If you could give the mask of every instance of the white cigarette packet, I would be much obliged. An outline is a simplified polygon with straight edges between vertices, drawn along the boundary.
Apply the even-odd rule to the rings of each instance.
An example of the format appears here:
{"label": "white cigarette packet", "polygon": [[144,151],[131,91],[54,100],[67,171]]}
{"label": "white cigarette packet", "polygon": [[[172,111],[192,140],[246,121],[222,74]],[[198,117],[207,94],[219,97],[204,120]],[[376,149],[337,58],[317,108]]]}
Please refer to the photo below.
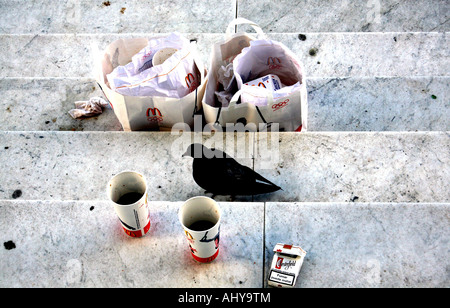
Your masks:
{"label": "white cigarette packet", "polygon": [[245,84],[245,85],[250,86],[256,86],[261,87],[274,91],[280,90],[282,88],[281,83],[281,82],[278,76],[271,74],[246,83]]}
{"label": "white cigarette packet", "polygon": [[275,287],[284,288],[293,288],[295,285],[301,269],[306,253],[301,247],[292,245],[282,244],[278,243],[274,249],[274,255],[269,274],[268,281],[268,285]]}

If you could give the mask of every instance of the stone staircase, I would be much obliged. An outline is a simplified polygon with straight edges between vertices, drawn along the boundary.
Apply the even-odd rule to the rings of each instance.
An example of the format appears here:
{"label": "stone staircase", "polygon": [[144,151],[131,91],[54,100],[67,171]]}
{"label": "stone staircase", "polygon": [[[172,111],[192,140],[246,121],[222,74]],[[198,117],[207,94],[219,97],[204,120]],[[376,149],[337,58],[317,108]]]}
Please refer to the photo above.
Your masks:
{"label": "stone staircase", "polygon": [[[171,1],[35,1],[0,0],[0,179],[0,287],[266,287],[273,248],[278,241],[299,245],[308,252],[296,287],[449,287],[450,153],[449,49],[447,40],[449,1],[348,0],[316,1],[259,0]],[[271,39],[284,43],[302,60],[306,69],[309,105],[308,132],[271,134],[260,133],[203,135],[196,133],[185,136],[189,140],[201,140],[232,149],[231,155],[284,189],[273,194],[249,197],[217,197],[224,212],[221,233],[221,254],[212,264],[197,264],[190,256],[177,217],[178,207],[189,197],[206,194],[192,179],[191,159],[181,157],[183,149],[174,146],[181,137],[167,132],[123,132],[112,110],[107,109],[98,117],[74,121],[68,114],[74,102],[102,94],[92,76],[93,51],[121,37],[137,37],[177,31],[196,41],[203,59],[208,65],[211,44],[222,39],[228,23],[238,15],[258,23]],[[139,171],[148,179],[152,227],[148,235],[140,239],[126,238],[105,193],[105,185],[111,176],[127,169]],[[267,143],[271,146],[272,152],[262,151]]]}

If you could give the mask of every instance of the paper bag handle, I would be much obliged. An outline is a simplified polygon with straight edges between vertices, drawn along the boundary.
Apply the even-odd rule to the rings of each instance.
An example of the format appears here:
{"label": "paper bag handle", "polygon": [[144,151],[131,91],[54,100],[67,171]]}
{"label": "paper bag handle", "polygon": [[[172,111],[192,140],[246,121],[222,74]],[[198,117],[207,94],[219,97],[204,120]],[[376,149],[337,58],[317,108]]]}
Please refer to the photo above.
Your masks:
{"label": "paper bag handle", "polygon": [[198,52],[197,43],[196,41],[191,41],[190,44],[190,51],[191,51],[193,55],[194,61],[197,67],[200,72],[201,76],[201,83],[205,78],[205,70],[203,62],[202,62]]}
{"label": "paper bag handle", "polygon": [[257,34],[263,38],[267,38],[265,34],[259,25],[251,21],[244,18],[236,18],[229,24],[226,30],[226,37],[227,39],[231,37],[231,36],[234,32],[234,27],[241,24],[247,24],[251,26],[256,32]]}

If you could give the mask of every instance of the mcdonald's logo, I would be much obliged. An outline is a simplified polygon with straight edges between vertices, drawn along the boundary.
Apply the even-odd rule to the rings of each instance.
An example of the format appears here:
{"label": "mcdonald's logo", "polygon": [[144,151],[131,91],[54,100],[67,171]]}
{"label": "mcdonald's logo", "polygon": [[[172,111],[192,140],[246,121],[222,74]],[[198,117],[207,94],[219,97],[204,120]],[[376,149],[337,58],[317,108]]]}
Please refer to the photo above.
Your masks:
{"label": "mcdonald's logo", "polygon": [[193,83],[195,79],[192,73],[190,73],[185,77],[185,81],[188,88],[189,88],[192,83],[192,81]]}
{"label": "mcdonald's logo", "polygon": [[148,108],[146,112],[147,120],[150,122],[161,122],[163,121],[163,117],[161,111],[157,108]]}
{"label": "mcdonald's logo", "polygon": [[162,115],[159,109],[157,108],[148,108],[146,113],[148,118],[149,116],[150,118],[150,111],[152,114],[152,116],[156,116],[157,112],[159,117],[160,116],[161,117]]}
{"label": "mcdonald's logo", "polygon": [[280,59],[277,57],[269,57],[267,61],[267,65],[268,65],[270,69],[277,69],[282,67],[281,63],[282,63]]}
{"label": "mcdonald's logo", "polygon": [[185,78],[186,85],[190,92],[193,92],[198,86],[199,85],[195,77],[192,73],[188,73],[188,74]]}

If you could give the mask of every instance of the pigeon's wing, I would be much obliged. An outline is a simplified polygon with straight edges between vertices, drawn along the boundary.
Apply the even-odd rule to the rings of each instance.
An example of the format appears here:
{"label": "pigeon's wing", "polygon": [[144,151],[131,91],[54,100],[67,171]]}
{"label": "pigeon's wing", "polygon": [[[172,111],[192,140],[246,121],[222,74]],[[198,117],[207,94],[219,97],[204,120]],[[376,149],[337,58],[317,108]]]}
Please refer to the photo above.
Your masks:
{"label": "pigeon's wing", "polygon": [[249,195],[273,192],[279,190],[280,188],[246,166],[241,165],[234,159],[225,153],[219,150],[215,150],[205,153],[205,157],[201,158],[194,158],[193,167],[193,176],[196,183],[201,187],[208,191],[217,195]]}
{"label": "pigeon's wing", "polygon": [[[255,187],[259,186],[260,189],[269,188],[269,190],[276,190],[280,189],[279,187],[262,176],[250,168],[246,166],[240,164],[232,158],[224,158],[227,177],[231,180],[235,181],[236,185],[250,185],[251,187]],[[240,188],[245,188],[245,186]]]}

